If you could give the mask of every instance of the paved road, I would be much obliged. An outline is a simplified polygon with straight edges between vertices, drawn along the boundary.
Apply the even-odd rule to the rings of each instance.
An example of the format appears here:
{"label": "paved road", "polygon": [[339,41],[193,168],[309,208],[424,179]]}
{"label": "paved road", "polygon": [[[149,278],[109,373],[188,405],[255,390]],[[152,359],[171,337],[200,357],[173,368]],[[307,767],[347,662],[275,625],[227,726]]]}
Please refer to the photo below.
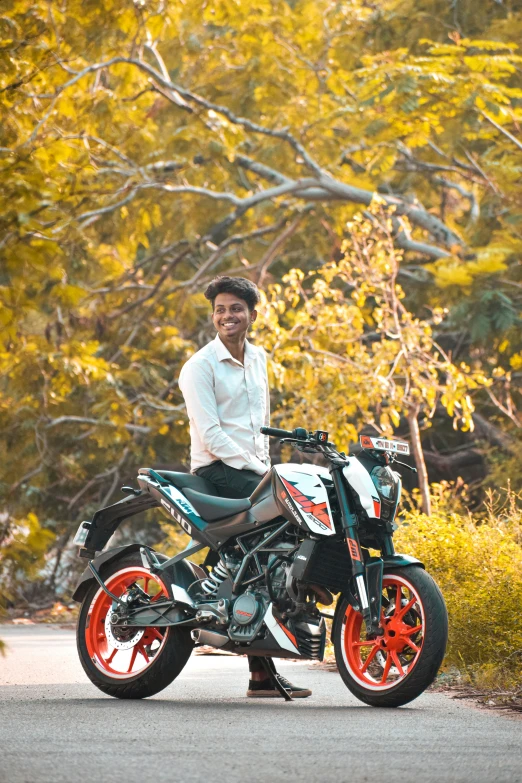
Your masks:
{"label": "paved road", "polygon": [[382,710],[363,706],[350,695],[337,674],[309,668],[305,663],[280,663],[280,671],[297,683],[311,686],[314,692],[312,698],[287,704],[280,700],[261,701],[245,699],[246,661],[230,656],[194,656],[176,682],[156,697],[138,702],[120,701],[105,696],[88,682],[77,659],[73,632],[45,626],[1,626],[0,635],[10,646],[7,658],[0,660],[0,783],[186,783],[267,783],[360,783],[364,781],[398,783],[517,783],[522,780],[522,722],[483,712],[440,694],[427,694],[400,710]]}

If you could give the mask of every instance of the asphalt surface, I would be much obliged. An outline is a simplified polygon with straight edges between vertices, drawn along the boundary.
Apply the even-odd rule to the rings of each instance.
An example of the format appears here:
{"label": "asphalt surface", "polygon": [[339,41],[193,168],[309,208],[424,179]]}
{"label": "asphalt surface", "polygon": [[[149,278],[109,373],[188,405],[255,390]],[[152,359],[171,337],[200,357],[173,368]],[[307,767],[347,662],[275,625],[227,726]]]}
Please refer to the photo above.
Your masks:
{"label": "asphalt surface", "polygon": [[286,703],[280,700],[246,700],[247,661],[231,656],[193,656],[177,681],[157,696],[143,701],[120,701],[103,695],[87,680],[77,658],[74,632],[53,627],[34,626],[0,626],[0,636],[9,646],[7,657],[0,660],[0,783],[167,783],[188,783],[204,781],[211,783],[293,783],[384,781],[388,783],[483,783],[515,783],[522,780],[522,721],[479,710],[441,694],[427,693],[406,707],[393,711],[362,706],[347,690],[338,675],[300,663],[280,662],[279,671],[294,682],[313,688],[312,698]]}

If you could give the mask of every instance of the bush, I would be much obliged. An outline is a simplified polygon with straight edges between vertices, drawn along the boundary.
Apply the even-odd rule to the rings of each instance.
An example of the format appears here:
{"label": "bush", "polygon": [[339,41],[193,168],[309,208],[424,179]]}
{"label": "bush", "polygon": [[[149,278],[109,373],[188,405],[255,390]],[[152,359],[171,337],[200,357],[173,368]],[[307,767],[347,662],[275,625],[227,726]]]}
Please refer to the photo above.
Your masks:
{"label": "bush", "polygon": [[37,516],[32,512],[22,519],[8,519],[6,514],[0,521],[0,611],[7,603],[24,601],[24,591],[33,579],[38,582],[45,563],[45,557],[48,549],[54,538],[54,534],[41,526]]}
{"label": "bush", "polygon": [[522,606],[522,511],[519,505],[520,497],[508,490],[503,498],[490,496],[481,514],[473,516],[444,508],[442,503],[436,502],[432,516],[428,517],[413,508],[401,515],[400,525],[395,537],[398,550],[418,557],[437,581],[445,597],[449,615],[449,641],[446,661],[475,678],[479,674],[495,672],[504,679],[515,679],[522,674],[522,623],[520,619]]}

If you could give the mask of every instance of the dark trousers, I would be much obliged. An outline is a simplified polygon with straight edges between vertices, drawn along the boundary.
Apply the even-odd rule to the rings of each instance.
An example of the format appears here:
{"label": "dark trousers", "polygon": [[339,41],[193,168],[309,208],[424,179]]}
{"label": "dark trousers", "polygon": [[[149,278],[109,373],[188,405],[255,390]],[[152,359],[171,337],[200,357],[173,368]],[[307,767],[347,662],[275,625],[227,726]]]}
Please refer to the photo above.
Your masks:
{"label": "dark trousers", "polygon": [[[235,469],[225,464],[221,461],[217,461],[209,465],[196,470],[196,474],[213,484],[219,496],[229,498],[242,498],[249,497],[257,487],[263,477],[252,471]],[[250,672],[254,672],[265,671],[260,658],[256,656],[248,656]]]}
{"label": "dark trousers", "polygon": [[237,499],[242,498],[249,497],[257,487],[263,477],[252,471],[235,469],[225,464],[221,461],[216,461],[204,467],[200,468],[196,471],[197,475],[205,479],[214,485],[219,496],[227,498],[233,498]]}

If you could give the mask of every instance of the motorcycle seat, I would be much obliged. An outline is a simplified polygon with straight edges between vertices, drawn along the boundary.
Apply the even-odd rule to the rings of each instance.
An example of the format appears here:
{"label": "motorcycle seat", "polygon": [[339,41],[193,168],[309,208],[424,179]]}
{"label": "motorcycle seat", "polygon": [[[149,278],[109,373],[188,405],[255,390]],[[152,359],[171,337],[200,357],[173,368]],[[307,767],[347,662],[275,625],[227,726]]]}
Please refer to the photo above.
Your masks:
{"label": "motorcycle seat", "polygon": [[207,522],[217,521],[238,514],[251,508],[251,501],[249,497],[245,498],[235,499],[218,497],[205,494],[190,488],[183,489],[185,496],[191,503],[202,518]]}
{"label": "motorcycle seat", "polygon": [[216,496],[216,491],[213,485],[205,479],[191,473],[177,472],[165,470],[155,470],[161,477],[166,479],[184,494],[186,489],[192,489],[210,496]]}

